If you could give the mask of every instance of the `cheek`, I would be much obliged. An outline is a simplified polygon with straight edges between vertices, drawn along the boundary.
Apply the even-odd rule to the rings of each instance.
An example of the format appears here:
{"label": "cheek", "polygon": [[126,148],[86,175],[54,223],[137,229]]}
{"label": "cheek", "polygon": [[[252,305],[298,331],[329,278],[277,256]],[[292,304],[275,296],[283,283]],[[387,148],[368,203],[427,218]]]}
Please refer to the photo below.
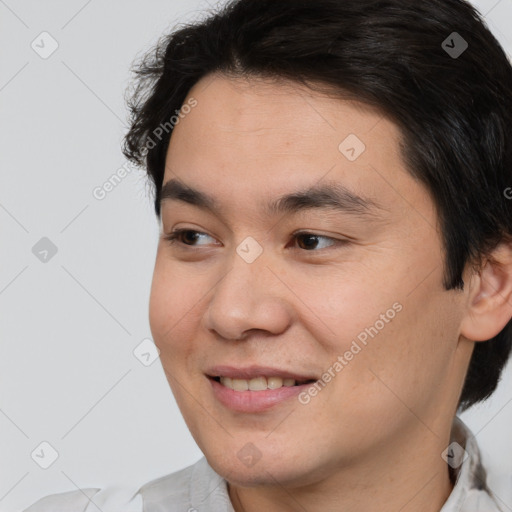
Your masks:
{"label": "cheek", "polygon": [[180,271],[180,266],[170,262],[166,262],[161,255],[157,255],[151,288],[149,304],[149,322],[154,341],[161,352],[161,358],[164,362],[171,351],[173,354],[189,345],[180,341],[186,341],[194,315],[194,307],[198,305],[203,294],[201,286],[194,286],[193,280],[188,272]]}
{"label": "cheek", "polygon": [[335,379],[340,398],[340,408],[358,409],[363,417],[371,410],[381,410],[385,417],[388,408],[407,410],[404,403],[411,407],[425,405],[442,392],[442,387],[449,382],[458,336],[461,314],[461,301],[451,292],[445,291],[442,286],[442,271],[441,266],[425,280],[426,269],[433,267],[431,261],[426,262],[417,257],[412,266],[409,259],[396,260],[385,268],[379,268],[378,262],[372,267],[379,271],[332,274],[330,278],[319,281],[314,288],[305,286],[307,302],[321,320],[327,334],[323,338],[317,333],[317,341],[322,339],[330,356],[330,364],[334,364],[338,356],[346,355],[347,363]]}
{"label": "cheek", "polygon": [[351,410],[357,420],[354,424],[364,424],[373,416],[390,425],[397,425],[401,418],[405,420],[413,418],[411,411],[428,416],[430,411],[445,400],[447,391],[453,387],[452,369],[455,361],[454,354],[458,339],[457,306],[447,293],[445,297],[432,290],[417,291],[417,296],[402,297],[400,301],[402,309],[381,329],[382,324],[368,319],[373,328],[364,328],[366,344],[358,343],[361,349],[343,371],[343,379],[339,380],[340,411]]}
{"label": "cheek", "polygon": [[[368,329],[374,330],[375,323],[379,332],[388,326],[398,314],[393,305],[397,303],[400,295],[391,283],[392,279],[391,274],[384,269],[377,269],[381,272],[366,272],[357,264],[352,264],[343,268],[325,270],[323,274],[299,276],[294,289],[306,307],[315,313],[313,321],[325,333],[322,337],[320,330],[315,336],[319,341],[323,339],[339,353],[348,350],[353,339],[368,337]],[[379,273],[388,278],[378,278]],[[386,322],[379,318],[384,315]]]}

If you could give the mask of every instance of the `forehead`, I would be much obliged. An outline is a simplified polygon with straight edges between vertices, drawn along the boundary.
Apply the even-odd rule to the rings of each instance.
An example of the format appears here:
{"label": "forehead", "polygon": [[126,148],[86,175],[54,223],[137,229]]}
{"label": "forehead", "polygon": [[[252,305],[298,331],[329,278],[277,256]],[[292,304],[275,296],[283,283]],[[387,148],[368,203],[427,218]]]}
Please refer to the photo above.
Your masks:
{"label": "forehead", "polygon": [[[380,111],[360,102],[348,99],[332,90],[328,91],[326,86],[312,83],[311,88],[303,84],[283,79],[272,79],[259,77],[233,78],[218,74],[206,76],[192,88],[188,96],[197,99],[198,105],[187,117],[190,122],[186,123],[191,130],[215,126],[217,133],[208,133],[209,137],[216,135],[220,138],[223,132],[231,136],[241,138],[253,135],[263,139],[270,134],[273,144],[277,146],[286,139],[289,144],[293,146],[292,138],[302,143],[312,139],[318,146],[319,136],[326,135],[335,142],[349,130],[355,134],[362,135],[371,131],[378,123],[383,122],[388,139],[399,138],[400,134],[398,128],[384,117]],[[181,131],[178,124],[176,132]]]}
{"label": "forehead", "polygon": [[359,103],[312,90],[305,86],[287,81],[270,81],[259,78],[249,79],[236,79],[218,75],[211,75],[198,82],[187,96],[197,101],[197,105],[181,119],[174,129],[167,154],[164,184],[172,179],[177,179],[196,188],[237,203],[240,209],[262,204],[261,197],[277,197],[296,189],[305,189],[326,181],[337,182],[355,193],[379,200],[381,204],[396,205],[400,196],[410,196],[406,202],[417,201],[416,195],[426,194],[412,178],[404,167],[399,146],[401,134],[397,126],[379,112]]}

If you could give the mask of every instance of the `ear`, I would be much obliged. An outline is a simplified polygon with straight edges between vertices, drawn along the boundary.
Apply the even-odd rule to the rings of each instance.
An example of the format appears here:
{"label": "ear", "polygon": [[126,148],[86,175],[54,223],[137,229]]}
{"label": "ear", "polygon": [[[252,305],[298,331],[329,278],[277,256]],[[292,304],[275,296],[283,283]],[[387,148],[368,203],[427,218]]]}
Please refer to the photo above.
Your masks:
{"label": "ear", "polygon": [[486,341],[497,335],[506,325],[512,317],[512,242],[502,242],[496,248],[486,259],[478,271],[473,271],[469,281],[467,310],[461,324],[461,334],[466,338],[473,341]]}

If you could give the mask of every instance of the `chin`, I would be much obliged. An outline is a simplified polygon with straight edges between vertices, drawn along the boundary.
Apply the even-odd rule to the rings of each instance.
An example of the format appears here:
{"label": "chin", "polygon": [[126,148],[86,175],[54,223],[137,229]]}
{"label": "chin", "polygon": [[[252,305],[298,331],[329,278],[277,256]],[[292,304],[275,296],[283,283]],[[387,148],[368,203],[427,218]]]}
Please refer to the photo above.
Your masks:
{"label": "chin", "polygon": [[[283,454],[272,453],[270,449],[267,453],[262,454],[259,460],[247,458],[245,462],[236,455],[229,457],[219,454],[213,455],[206,453],[205,455],[211,467],[221,476],[231,484],[242,487],[275,486],[277,481],[282,486],[298,487],[310,484],[318,480],[315,476],[320,477],[314,467],[307,467],[296,459],[300,456],[296,454],[287,457]],[[243,459],[243,452],[241,458]]]}

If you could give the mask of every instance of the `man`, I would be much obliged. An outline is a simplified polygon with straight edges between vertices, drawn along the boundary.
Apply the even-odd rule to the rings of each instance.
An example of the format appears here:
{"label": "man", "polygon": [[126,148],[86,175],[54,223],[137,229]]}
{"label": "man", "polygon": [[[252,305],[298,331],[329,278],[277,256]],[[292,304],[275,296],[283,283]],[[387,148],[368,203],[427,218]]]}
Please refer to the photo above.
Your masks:
{"label": "man", "polygon": [[[132,101],[133,123],[125,144],[125,156],[146,168],[155,189],[155,211],[162,225],[150,300],[150,326],[170,385],[188,427],[205,457],[192,466],[144,485],[129,503],[133,510],[234,512],[329,511],[437,512],[505,510],[505,504],[489,486],[474,436],[455,414],[492,395],[512,346],[512,203],[506,193],[512,182],[512,144],[506,134],[512,122],[512,70],[505,54],[473,8],[463,0],[283,0],[237,0],[204,21],[172,33],[139,69],[139,87]],[[104,511],[121,506],[108,498],[109,490],[91,489],[43,499],[28,510],[91,510],[102,502]]]}

